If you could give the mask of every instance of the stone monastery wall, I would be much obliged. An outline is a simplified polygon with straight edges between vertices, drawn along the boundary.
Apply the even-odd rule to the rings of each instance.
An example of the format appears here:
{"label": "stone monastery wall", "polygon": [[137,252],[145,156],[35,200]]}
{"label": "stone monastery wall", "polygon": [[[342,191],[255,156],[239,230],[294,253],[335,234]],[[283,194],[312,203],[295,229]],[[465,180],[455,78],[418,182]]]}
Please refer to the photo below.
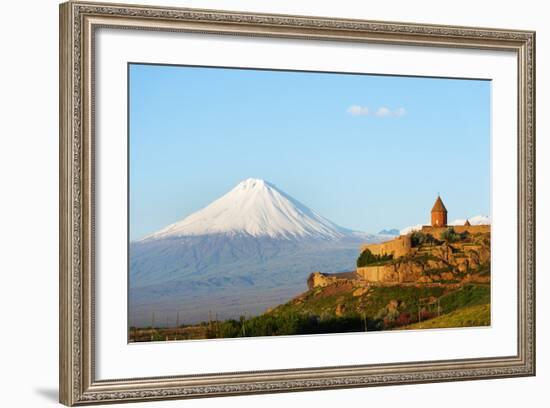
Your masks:
{"label": "stone monastery wall", "polygon": [[434,227],[430,226],[423,226],[421,232],[427,234],[432,234],[436,238],[440,238],[441,234],[449,228],[453,228],[457,233],[461,233],[467,231],[472,234],[479,233],[485,233],[490,232],[490,225],[476,225],[470,226],[461,225],[457,226]]}
{"label": "stone monastery wall", "polygon": [[390,241],[385,242],[377,244],[370,244],[362,245],[360,249],[362,253],[366,249],[370,250],[372,254],[377,255],[391,254],[395,258],[406,255],[410,252],[411,248],[411,241],[409,235],[404,235],[396,238]]}

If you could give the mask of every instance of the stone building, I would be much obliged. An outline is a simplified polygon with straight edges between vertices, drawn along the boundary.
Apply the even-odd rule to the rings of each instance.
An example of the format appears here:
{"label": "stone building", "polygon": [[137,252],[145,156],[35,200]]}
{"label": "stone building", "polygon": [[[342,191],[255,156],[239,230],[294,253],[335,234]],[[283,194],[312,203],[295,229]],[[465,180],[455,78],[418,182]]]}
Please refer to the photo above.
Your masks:
{"label": "stone building", "polygon": [[[439,194],[431,211],[431,225],[426,225],[422,227],[421,231],[426,234],[430,234],[439,239],[442,235],[450,226],[447,225],[447,210]],[[463,225],[453,225],[452,227],[456,233],[468,232],[471,233],[481,233],[490,232],[490,225],[472,225],[467,219]]]}
{"label": "stone building", "polygon": [[410,235],[402,235],[392,240],[384,242],[377,244],[369,244],[361,245],[360,250],[361,253],[367,249],[374,255],[392,255],[395,259],[406,255],[411,252],[411,242]]}
{"label": "stone building", "polygon": [[447,210],[441,199],[439,194],[432,208],[431,213],[431,227],[443,227],[447,226]]}
{"label": "stone building", "polygon": [[[394,259],[408,255],[415,251],[411,244],[411,233],[394,238],[393,240],[375,244],[369,244],[361,245],[360,250],[361,253],[367,249],[374,255],[392,255]],[[440,239],[445,232],[450,227],[447,223],[447,210],[439,194],[431,210],[431,224],[422,226],[421,232],[425,234],[431,234],[435,239]],[[473,234],[490,232],[490,225],[471,225],[467,219],[464,225],[453,225],[452,227],[456,233],[468,232]]]}

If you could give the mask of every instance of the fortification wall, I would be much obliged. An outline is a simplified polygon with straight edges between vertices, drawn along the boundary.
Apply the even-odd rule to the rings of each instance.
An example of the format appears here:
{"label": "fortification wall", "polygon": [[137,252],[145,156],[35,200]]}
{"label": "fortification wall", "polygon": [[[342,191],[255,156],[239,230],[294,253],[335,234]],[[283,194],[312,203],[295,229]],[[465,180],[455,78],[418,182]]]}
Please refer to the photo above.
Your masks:
{"label": "fortification wall", "polygon": [[461,233],[467,231],[472,234],[479,233],[485,233],[490,232],[490,225],[478,225],[468,226],[462,225],[460,226],[433,227],[431,226],[423,226],[421,232],[428,234],[428,233],[439,239],[442,233],[451,227],[456,231],[454,232]]}
{"label": "fortification wall", "polygon": [[355,271],[351,272],[347,272],[331,274],[323,273],[318,271],[310,274],[307,280],[308,289],[312,289],[320,287],[324,287],[340,283],[350,283],[355,286],[361,286],[365,283],[361,281],[361,277],[357,275]]}
{"label": "fortification wall", "polygon": [[368,282],[375,283],[410,283],[418,281],[422,276],[424,269],[422,265],[415,262],[403,262],[401,263],[390,263],[386,265],[371,266],[361,267],[357,268],[357,274]]}
{"label": "fortification wall", "polygon": [[375,266],[357,267],[357,274],[361,276],[364,279],[369,282],[386,282],[390,280],[390,276],[393,275],[393,267],[386,266],[382,265],[383,266]]}
{"label": "fortification wall", "polygon": [[337,280],[334,278],[328,277],[320,272],[317,271],[310,274],[307,280],[308,289],[312,289],[316,287],[324,287],[329,285],[335,282]]}
{"label": "fortification wall", "polygon": [[377,244],[366,244],[361,246],[360,249],[361,253],[366,249],[370,250],[372,254],[377,255],[391,254],[395,258],[397,258],[408,254],[411,250],[411,241],[409,235],[404,235],[396,238],[390,241],[385,242]]}

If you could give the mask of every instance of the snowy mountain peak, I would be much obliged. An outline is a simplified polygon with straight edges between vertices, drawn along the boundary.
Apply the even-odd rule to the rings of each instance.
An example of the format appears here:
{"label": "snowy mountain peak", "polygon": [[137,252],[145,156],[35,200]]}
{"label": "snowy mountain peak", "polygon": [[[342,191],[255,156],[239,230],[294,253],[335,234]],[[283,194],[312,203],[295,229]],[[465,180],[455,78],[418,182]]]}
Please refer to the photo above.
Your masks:
{"label": "snowy mountain peak", "polygon": [[248,189],[263,188],[268,186],[273,187],[274,187],[272,184],[262,179],[250,178],[247,179],[242,181],[235,187],[237,188],[244,189]]}
{"label": "snowy mountain peak", "polygon": [[230,191],[204,208],[175,223],[168,226],[159,231],[144,238],[146,240],[176,237],[218,234],[244,234],[257,237],[262,236],[285,239],[305,238],[324,239],[336,239],[357,234],[331,222],[288,195],[266,180],[250,178],[242,181]]}

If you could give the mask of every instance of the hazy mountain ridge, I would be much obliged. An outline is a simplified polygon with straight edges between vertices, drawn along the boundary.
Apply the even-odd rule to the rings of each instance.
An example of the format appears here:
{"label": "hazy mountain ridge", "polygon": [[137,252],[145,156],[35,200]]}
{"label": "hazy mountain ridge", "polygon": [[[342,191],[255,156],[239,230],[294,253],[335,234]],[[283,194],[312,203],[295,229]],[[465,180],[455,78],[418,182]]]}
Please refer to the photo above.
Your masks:
{"label": "hazy mountain ridge", "polygon": [[[247,312],[262,312],[265,307],[280,302],[281,296],[290,298],[304,289],[306,276],[313,271],[339,272],[354,269],[360,243],[380,241],[382,236],[354,231],[341,227],[318,214],[264,180],[247,179],[205,208],[138,241],[130,243],[130,318],[141,320],[146,319],[151,309],[174,309],[194,298],[198,306],[182,312],[182,319],[200,320],[206,318],[207,308],[208,299],[226,296],[229,304],[223,304],[224,314],[238,315],[247,303]],[[253,305],[246,299],[263,298]],[[277,293],[277,302],[268,301]]]}
{"label": "hazy mountain ridge", "polygon": [[[311,269],[333,268],[335,263],[327,259],[330,253],[333,257],[337,251],[355,255],[359,244],[366,241],[359,238],[345,238],[335,241],[327,241],[310,239],[298,241],[241,235],[212,234],[200,236],[169,238],[160,240],[136,242],[130,245],[131,287],[139,287],[168,281],[192,278],[203,279],[222,276],[234,276],[235,272],[228,273],[228,269],[239,268],[239,274],[248,277],[258,276],[258,271],[266,270],[277,265],[289,272],[304,268]],[[280,258],[292,256],[291,263]],[[309,259],[302,259],[306,256],[316,256]],[[343,260],[335,258],[337,264]]]}
{"label": "hazy mountain ridge", "polygon": [[395,228],[390,228],[392,229],[383,229],[377,233],[380,235],[388,235],[392,236],[399,235],[399,230]]}

